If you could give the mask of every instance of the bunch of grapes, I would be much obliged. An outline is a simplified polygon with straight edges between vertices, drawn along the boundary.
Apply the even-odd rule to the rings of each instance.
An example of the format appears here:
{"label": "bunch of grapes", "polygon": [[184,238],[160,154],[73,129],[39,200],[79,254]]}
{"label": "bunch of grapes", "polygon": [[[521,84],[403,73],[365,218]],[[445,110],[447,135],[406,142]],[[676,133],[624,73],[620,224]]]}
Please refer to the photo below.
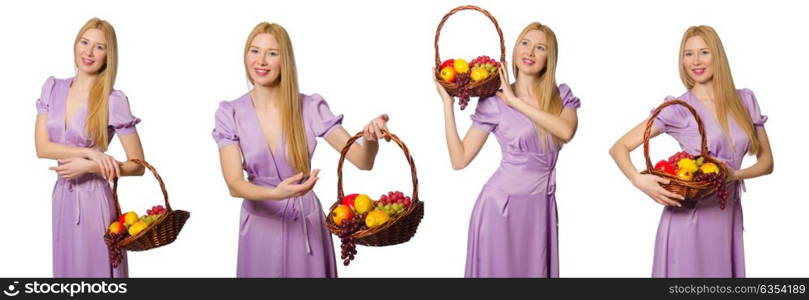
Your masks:
{"label": "bunch of grapes", "polygon": [[714,173],[706,174],[698,170],[694,177],[695,180],[701,182],[710,182],[716,192],[719,199],[720,209],[725,209],[725,208],[729,194],[725,187],[725,182],[723,177],[718,173]]}
{"label": "bunch of grapes", "polygon": [[107,233],[104,237],[105,244],[106,244],[109,250],[108,255],[113,268],[117,268],[120,264],[123,258],[123,252],[124,250],[119,247],[118,244],[121,241],[126,237],[124,234],[113,234]]}
{"label": "bunch of grapes", "polygon": [[400,214],[406,208],[412,205],[412,199],[408,196],[404,196],[403,192],[397,191],[392,191],[387,194],[382,194],[377,202],[377,207],[383,210],[390,215]]}
{"label": "bunch of grapes", "polygon": [[166,209],[161,205],[155,205],[157,206],[153,206],[151,209],[147,210],[147,215],[151,216],[152,215],[160,215],[166,213]]}
{"label": "bunch of grapes", "polygon": [[694,159],[696,158],[692,155],[684,151],[680,151],[671,156],[668,160],[668,163],[674,166],[677,166],[677,163],[682,159],[686,158],[690,159]]}
{"label": "bunch of grapes", "polygon": [[456,83],[459,88],[458,95],[460,107],[463,111],[468,104],[470,98],[469,92],[467,87],[471,83],[471,79],[468,73],[461,73],[457,75],[456,79]]}
{"label": "bunch of grapes", "polygon": [[351,220],[343,220],[341,225],[339,225],[339,231],[338,235],[341,240],[341,259],[346,267],[349,265],[351,261],[357,253],[355,240],[353,236],[354,233],[365,228],[364,224],[365,214],[356,214]]}
{"label": "bunch of grapes", "polygon": [[499,63],[493,59],[485,55],[481,55],[470,62],[469,65],[473,67],[481,65],[490,64],[495,68],[499,68]]}

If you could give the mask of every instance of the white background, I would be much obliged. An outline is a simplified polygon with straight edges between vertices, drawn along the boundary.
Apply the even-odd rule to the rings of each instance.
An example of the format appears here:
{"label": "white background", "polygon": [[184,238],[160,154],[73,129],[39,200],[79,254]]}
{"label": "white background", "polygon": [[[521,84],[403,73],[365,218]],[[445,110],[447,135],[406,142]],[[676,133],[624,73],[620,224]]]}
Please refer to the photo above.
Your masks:
{"label": "white background", "polygon": [[[193,212],[179,239],[168,247],[129,255],[131,277],[235,277],[240,199],[230,198],[220,172],[216,145],[210,136],[218,101],[235,99],[248,90],[241,58],[245,39],[254,25],[264,20],[285,25],[293,40],[302,93],[322,93],[334,112],[345,114],[344,128],[353,133],[380,112],[391,114],[390,128],[409,145],[417,164],[426,214],[416,236],[407,244],[381,248],[360,247],[357,259],[348,267],[338,266],[340,277],[461,277],[464,272],[468,220],[481,186],[499,165],[499,147],[491,137],[476,160],[463,171],[452,171],[446,151],[441,105],[431,79],[434,31],[443,14],[465,1],[219,1],[212,3],[77,1],[2,2],[0,9],[0,83],[0,126],[3,130],[0,181],[0,277],[51,277],[51,191],[56,176],[47,169],[54,161],[36,159],[33,138],[36,99],[47,76],[73,77],[72,44],[80,25],[95,15],[110,21],[117,30],[120,54],[117,88],[128,94],[133,113],[144,120],[138,127],[148,160],[156,166],[165,179],[174,207]],[[766,125],[777,165],[771,176],[749,180],[743,198],[747,275],[751,277],[809,276],[807,222],[805,117],[809,109],[804,94],[809,46],[803,32],[809,25],[801,2],[773,1],[678,1],[663,2],[625,1],[470,1],[490,10],[499,21],[505,37],[508,58],[520,29],[535,20],[553,27],[561,44],[557,81],[569,84],[582,101],[578,134],[562,151],[558,165],[561,277],[648,277],[651,272],[654,238],[662,208],[634,188],[618,170],[606,151],[618,137],[645,118],[666,96],[685,92],[678,76],[677,61],[680,36],[689,25],[710,24],[719,32],[728,54],[737,87],[755,90],[763,112],[771,118]],[[491,22],[471,10],[452,17],[442,33],[442,58],[500,54]],[[351,166],[345,169],[346,191],[370,193],[374,197],[390,190],[410,191],[407,165],[397,147],[383,143],[374,171],[364,173]],[[152,176],[122,179],[121,196],[124,210],[144,211],[162,199]],[[323,170],[315,190],[325,208],[335,200],[337,152],[322,140],[311,165]],[[666,157],[677,150],[671,137],[654,139],[653,158]],[[463,136],[469,125],[474,104],[456,116]],[[123,153],[116,139],[110,153],[123,160]],[[635,164],[642,169],[642,150],[632,154]],[[747,156],[745,167],[756,160]]]}

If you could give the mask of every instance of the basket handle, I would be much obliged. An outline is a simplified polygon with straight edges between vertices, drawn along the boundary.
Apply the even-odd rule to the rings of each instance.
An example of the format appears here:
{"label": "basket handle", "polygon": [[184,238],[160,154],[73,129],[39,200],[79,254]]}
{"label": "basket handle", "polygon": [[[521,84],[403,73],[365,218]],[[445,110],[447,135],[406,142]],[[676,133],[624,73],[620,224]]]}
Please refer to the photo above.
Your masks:
{"label": "basket handle", "polygon": [[701,137],[701,155],[706,157],[708,153],[707,146],[707,139],[705,133],[704,124],[694,108],[683,100],[677,99],[675,100],[667,101],[657,107],[651,117],[647,121],[643,137],[644,147],[644,154],[646,162],[647,170],[653,170],[653,166],[649,154],[649,141],[654,120],[661,113],[663,109],[671,105],[682,105],[688,109],[694,117],[697,123],[699,133]]}
{"label": "basket handle", "polygon": [[[151,171],[158,182],[163,193],[166,210],[169,212],[172,211],[169,201],[168,194],[163,181],[161,177],[154,167],[145,161],[140,159],[135,158],[128,161],[136,163],[145,167]],[[122,212],[120,206],[117,192],[118,182],[117,176],[113,181],[113,185],[112,192],[114,202],[117,215],[121,215]]]}
{"label": "basket handle", "polygon": [[504,39],[503,34],[499,25],[495,18],[486,10],[477,6],[469,5],[464,6],[460,6],[455,8],[446,14],[438,25],[435,36],[435,60],[436,70],[441,64],[439,52],[439,43],[440,33],[443,26],[450,16],[460,11],[465,10],[474,10],[480,12],[490,19],[494,25],[497,32],[499,36],[500,42],[500,48],[501,52],[500,61],[503,62],[505,61],[505,51]]}
{"label": "basket handle", "polygon": [[[408,148],[396,135],[385,130],[381,130],[383,137],[388,138],[393,141],[402,149],[410,167],[413,186],[412,198],[414,203],[418,200],[418,182],[415,164]],[[363,132],[359,132],[347,141],[341,152],[337,170],[338,182],[337,181],[338,203],[344,198],[343,181],[342,171],[345,158],[351,146],[355,141],[363,136]]]}

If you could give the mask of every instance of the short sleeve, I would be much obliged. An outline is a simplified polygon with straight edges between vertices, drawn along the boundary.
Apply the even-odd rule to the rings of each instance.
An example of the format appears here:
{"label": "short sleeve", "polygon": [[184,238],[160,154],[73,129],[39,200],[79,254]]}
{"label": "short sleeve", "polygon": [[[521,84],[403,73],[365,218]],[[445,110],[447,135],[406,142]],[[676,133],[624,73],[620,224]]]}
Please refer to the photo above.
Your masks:
{"label": "short sleeve", "polygon": [[768,118],[766,115],[762,115],[760,108],[754,93],[748,89],[741,89],[740,92],[740,97],[743,103],[747,109],[749,113],[754,126],[757,128],[763,128]]}
{"label": "short sleeve", "polygon": [[304,113],[310,119],[308,121],[315,136],[319,137],[323,137],[329,134],[334,129],[338,127],[342,124],[343,116],[342,114],[336,115],[330,110],[329,106],[320,94],[313,94],[310,96],[302,96],[308,104],[304,106],[306,110]]}
{"label": "short sleeve", "polygon": [[43,85],[41,89],[41,93],[40,97],[36,100],[37,114],[47,114],[50,109],[52,92],[55,84],[55,78],[51,76],[47,78],[46,82]]}
{"label": "short sleeve", "polygon": [[135,126],[142,120],[132,115],[127,97],[122,91],[114,90],[109,97],[109,126],[111,126],[117,135],[121,136],[136,132]]}
{"label": "short sleeve", "polygon": [[215,115],[215,124],[212,135],[219,148],[229,145],[239,143],[239,138],[236,127],[235,114],[235,110],[232,103],[227,101],[221,101]]}
{"label": "short sleeve", "polygon": [[[659,113],[652,124],[659,130],[665,133],[670,133],[673,131],[685,129],[689,126],[689,122],[693,122],[694,118],[692,114],[686,108],[681,105],[671,105],[666,107]],[[678,99],[672,96],[665,97],[664,103]],[[652,115],[656,108],[651,110]]]}
{"label": "short sleeve", "polygon": [[562,101],[563,108],[570,108],[577,109],[581,106],[579,97],[574,96],[569,86],[565,84],[561,84],[558,89],[559,89],[560,96]]}
{"label": "short sleeve", "polygon": [[487,132],[493,132],[499,123],[500,115],[498,104],[501,100],[496,96],[491,96],[493,97],[482,98],[478,100],[474,114],[470,115],[472,122],[472,126]]}

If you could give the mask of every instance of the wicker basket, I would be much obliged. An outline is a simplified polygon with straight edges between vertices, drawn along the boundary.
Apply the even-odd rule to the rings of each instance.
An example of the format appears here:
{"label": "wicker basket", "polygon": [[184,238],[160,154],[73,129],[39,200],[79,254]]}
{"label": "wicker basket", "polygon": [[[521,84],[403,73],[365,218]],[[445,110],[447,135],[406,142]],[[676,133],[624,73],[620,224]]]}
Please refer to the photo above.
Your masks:
{"label": "wicker basket", "polygon": [[492,21],[499,36],[501,53],[500,58],[500,65],[497,69],[504,67],[505,57],[505,48],[503,34],[495,18],[487,11],[477,6],[468,5],[457,7],[446,14],[442,19],[437,28],[435,36],[435,75],[439,82],[451,96],[458,97],[462,89],[466,89],[470,97],[483,97],[493,95],[497,92],[500,87],[501,83],[499,72],[497,72],[480,81],[476,82],[472,81],[467,86],[459,86],[458,84],[444,81],[441,77],[439,68],[442,62],[440,58],[439,47],[439,40],[442,27],[451,15],[463,10],[474,10],[482,13]]}
{"label": "wicker basket", "polygon": [[[142,251],[152,249],[169,244],[175,241],[186,221],[190,216],[189,211],[177,210],[173,210],[170,205],[166,188],[162,179],[154,167],[142,160],[138,159],[132,159],[131,161],[144,166],[150,170],[157,180],[161,188],[164,198],[166,213],[136,235],[128,237],[118,242],[116,246],[129,251]],[[117,215],[122,215],[117,192],[118,181],[117,177],[114,181],[112,192]]]}
{"label": "wicker basket", "polygon": [[661,113],[663,109],[671,105],[681,105],[687,108],[695,118],[701,139],[701,149],[700,156],[707,162],[711,162],[717,165],[720,169],[720,176],[724,180],[728,173],[726,165],[718,160],[708,155],[707,144],[707,140],[703,123],[695,109],[684,101],[678,100],[667,101],[657,107],[652,115],[647,121],[643,138],[644,146],[644,153],[647,169],[641,173],[647,174],[651,174],[669,179],[671,181],[667,184],[661,184],[666,190],[675,193],[684,197],[686,201],[692,203],[696,200],[712,195],[716,190],[710,182],[702,181],[687,181],[667,173],[654,169],[649,154],[649,141],[653,124],[656,117]]}
{"label": "wicker basket", "polygon": [[[410,167],[413,187],[412,199],[413,203],[400,213],[391,217],[386,223],[378,227],[358,231],[353,234],[356,244],[368,246],[383,246],[394,245],[406,242],[412,238],[415,234],[424,214],[424,203],[419,199],[418,190],[418,182],[415,165],[412,157],[406,145],[395,135],[383,130],[382,132],[385,139],[392,140],[402,149]],[[363,136],[363,132],[359,132],[347,141],[341,152],[337,172],[338,177],[337,196],[337,202],[330,207],[330,212],[341,203],[344,197],[342,169],[345,158],[352,144],[358,139]],[[333,234],[338,235],[339,227],[333,222],[332,218],[327,218],[327,227]]]}

